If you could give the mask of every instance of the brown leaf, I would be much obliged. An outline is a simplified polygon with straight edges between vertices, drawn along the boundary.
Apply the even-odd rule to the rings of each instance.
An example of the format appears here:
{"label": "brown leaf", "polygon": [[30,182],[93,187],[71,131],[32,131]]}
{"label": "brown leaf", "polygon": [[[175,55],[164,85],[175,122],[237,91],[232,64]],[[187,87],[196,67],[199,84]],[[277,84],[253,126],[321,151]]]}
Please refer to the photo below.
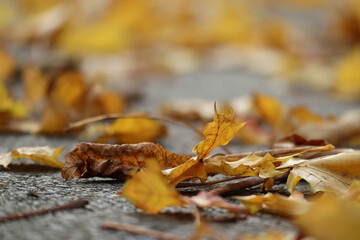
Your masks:
{"label": "brown leaf", "polygon": [[115,145],[107,144],[83,143],[78,143],[71,151],[66,154],[66,160],[64,168],[62,170],[62,175],[64,179],[73,178],[82,178],[98,176],[99,177],[110,177],[120,179],[124,179],[128,174],[129,169],[137,169],[144,166],[145,159],[154,158],[158,160],[162,168],[168,168],[180,165],[190,159],[190,156],[182,155],[173,153],[166,150],[159,144],[149,143]]}

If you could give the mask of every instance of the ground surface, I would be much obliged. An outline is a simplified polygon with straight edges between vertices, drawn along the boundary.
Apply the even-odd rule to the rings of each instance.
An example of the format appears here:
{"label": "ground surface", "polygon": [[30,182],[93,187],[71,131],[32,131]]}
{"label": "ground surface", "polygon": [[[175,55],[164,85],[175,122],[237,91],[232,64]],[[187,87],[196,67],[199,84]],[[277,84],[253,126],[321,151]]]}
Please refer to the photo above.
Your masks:
{"label": "ground surface", "polygon": [[[32,168],[27,171],[18,167],[13,167],[8,170],[0,169],[0,216],[18,212],[30,210],[62,204],[74,199],[82,198],[90,201],[85,209],[79,209],[54,213],[6,223],[0,223],[0,239],[8,240],[17,239],[141,239],[148,238],[119,231],[103,230],[99,226],[102,221],[113,221],[141,226],[175,234],[181,236],[190,236],[193,231],[193,224],[189,209],[169,208],[162,214],[154,216],[135,209],[134,206],[121,197],[112,195],[122,187],[122,183],[107,179],[95,178],[91,179],[63,180],[59,172],[43,168],[38,169]],[[307,89],[290,86],[278,81],[270,81],[243,71],[197,73],[174,78],[172,81],[148,82],[144,88],[145,97],[132,108],[137,109],[143,109],[156,114],[158,104],[169,99],[184,98],[202,98],[219,101],[250,94],[255,91],[272,94],[289,105],[304,104],[308,106],[313,110],[322,114],[340,114],[345,111],[357,107],[356,103],[347,102],[343,103],[332,100],[326,93],[317,93]],[[214,225],[216,229],[231,236],[240,236],[246,232],[259,233],[271,229],[278,229],[291,232],[296,231],[289,221],[284,219],[265,214],[258,214],[245,220],[222,222],[217,221],[229,217],[226,212],[216,209],[210,209],[205,212],[209,218],[215,220]],[[65,146],[68,152],[79,140],[70,138],[66,138],[23,135],[0,135],[0,152],[6,152],[17,147],[26,146]],[[172,151],[183,153],[190,153],[192,148],[198,141],[195,135],[188,129],[171,125],[169,136],[162,140],[162,144]],[[252,151],[255,147],[232,145],[231,149],[235,152]],[[278,186],[281,190],[284,186]]]}

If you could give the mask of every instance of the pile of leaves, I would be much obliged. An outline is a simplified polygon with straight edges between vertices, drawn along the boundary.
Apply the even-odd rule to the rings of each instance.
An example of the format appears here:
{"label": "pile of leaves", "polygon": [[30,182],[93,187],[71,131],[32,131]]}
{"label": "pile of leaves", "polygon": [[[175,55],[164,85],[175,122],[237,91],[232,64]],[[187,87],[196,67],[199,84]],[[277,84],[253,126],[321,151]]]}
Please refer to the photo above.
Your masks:
{"label": "pile of leaves", "polygon": [[[172,153],[158,144],[146,142],[135,144],[116,145],[92,143],[79,143],[65,157],[67,162],[63,165],[56,159],[62,149],[36,148],[21,148],[0,156],[0,164],[5,166],[14,158],[25,157],[60,168],[63,179],[75,178],[108,177],[126,181],[123,187],[117,194],[126,198],[138,208],[152,214],[157,214],[161,211],[166,211],[166,207],[186,207],[193,210],[195,222],[195,231],[192,238],[197,239],[208,237],[215,239],[230,239],[222,233],[217,233],[202,214],[202,208],[217,207],[225,209],[240,219],[259,211],[285,216],[291,219],[300,228],[299,237],[283,232],[278,233],[270,232],[263,236],[248,236],[239,239],[298,239],[308,235],[320,239],[359,239],[360,233],[355,226],[360,217],[359,199],[360,187],[360,152],[353,149],[338,149],[322,140],[314,140],[308,141],[296,134],[281,141],[281,147],[259,152],[231,154],[210,154],[216,147],[228,144],[245,123],[236,119],[234,113],[218,113],[215,106],[214,120],[206,125],[204,132],[204,140],[194,147],[195,156]],[[236,179],[236,182],[214,189],[209,192],[199,191],[197,195],[191,197],[182,195],[176,188],[214,184]],[[140,234],[158,237],[163,233],[115,223],[103,223],[104,228],[120,229]],[[258,185],[262,184],[264,191],[269,192],[265,195],[236,196],[237,190]],[[271,192],[273,184],[285,178],[290,197]],[[308,182],[312,193],[305,199],[303,193],[296,191],[296,187],[300,180]],[[240,200],[242,204],[229,202],[219,195],[235,195],[234,198]],[[222,175],[222,179],[210,183],[207,176]],[[169,239],[178,239],[175,235]],[[329,223],[332,227],[328,228]]]}

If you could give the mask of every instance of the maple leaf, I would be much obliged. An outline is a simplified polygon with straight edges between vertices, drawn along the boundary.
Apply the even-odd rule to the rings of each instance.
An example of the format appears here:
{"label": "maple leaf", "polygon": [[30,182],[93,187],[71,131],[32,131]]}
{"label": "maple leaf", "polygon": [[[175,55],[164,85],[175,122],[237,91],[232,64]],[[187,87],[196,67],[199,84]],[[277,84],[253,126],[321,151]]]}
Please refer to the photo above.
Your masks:
{"label": "maple leaf", "polygon": [[218,146],[222,145],[226,145],[234,136],[245,124],[235,120],[234,112],[232,110],[229,115],[223,114],[218,114],[216,108],[216,103],[214,103],[214,118],[213,122],[208,123],[205,128],[204,133],[205,140],[201,141],[199,144],[194,147],[193,152],[197,154],[197,159],[202,159],[206,157],[212,150]]}
{"label": "maple leaf", "polygon": [[190,156],[176,154],[166,150],[159,144],[144,142],[146,143],[116,145],[106,144],[84,143],[79,143],[69,152],[65,156],[66,161],[62,171],[62,177],[66,179],[70,178],[89,177],[97,176],[102,177],[111,177],[119,179],[124,179],[128,174],[129,170],[137,170],[141,167],[144,167],[144,160],[148,158],[153,158],[158,160],[161,167],[166,168],[177,166],[185,162],[191,158]]}
{"label": "maple leaf", "polygon": [[62,168],[64,164],[57,159],[58,157],[61,153],[63,149],[62,147],[56,148],[54,149],[50,147],[44,146],[46,147],[23,147],[16,149],[12,150],[10,153],[0,154],[0,165],[3,165],[5,168],[11,162],[12,158],[16,159],[17,160],[21,158],[29,159],[52,167],[58,168]]}
{"label": "maple leaf", "polygon": [[331,191],[337,193],[343,193],[348,190],[352,182],[356,179],[360,179],[360,151],[348,152],[327,156],[320,157],[308,160],[303,160],[291,161],[276,169],[280,169],[287,166],[292,168],[288,177],[287,184],[289,192],[293,191],[298,182],[302,179],[306,180],[310,185],[311,190],[315,192],[318,191]]}
{"label": "maple leaf", "polygon": [[171,185],[175,185],[184,180],[194,178],[196,177],[203,181],[207,180],[207,175],[204,164],[202,160],[204,158],[215,148],[220,145],[226,145],[234,136],[238,131],[245,123],[241,123],[235,119],[233,111],[228,115],[224,114],[218,114],[216,108],[216,103],[214,103],[214,120],[206,125],[204,130],[204,134],[205,140],[201,141],[199,144],[194,147],[193,151],[197,154],[197,158],[190,159],[185,163],[172,169],[169,169],[164,172],[167,176]]}
{"label": "maple leaf", "polygon": [[175,189],[170,187],[167,182],[166,178],[161,174],[161,170],[160,166],[155,159],[149,159],[146,163],[147,168],[142,171],[138,173],[133,175],[125,184],[122,191],[122,195],[128,200],[133,203],[137,207],[145,211],[155,214],[164,208],[168,206],[181,206],[186,203],[182,200],[181,201],[180,195]]}

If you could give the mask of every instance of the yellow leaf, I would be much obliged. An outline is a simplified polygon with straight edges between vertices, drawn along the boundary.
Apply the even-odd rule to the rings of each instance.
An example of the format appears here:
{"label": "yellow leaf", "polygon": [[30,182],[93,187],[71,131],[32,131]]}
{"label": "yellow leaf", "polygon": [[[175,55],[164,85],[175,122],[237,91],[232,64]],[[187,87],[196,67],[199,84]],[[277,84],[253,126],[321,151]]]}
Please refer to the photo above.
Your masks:
{"label": "yellow leaf", "polygon": [[125,198],[131,202],[137,207],[145,211],[150,213],[157,214],[159,211],[168,206],[181,206],[185,204],[181,199],[181,195],[173,188],[167,183],[166,178],[162,175],[160,166],[156,159],[150,159],[146,161],[147,168],[142,171],[138,173],[133,175],[125,184],[123,188],[122,194]]}
{"label": "yellow leaf", "polygon": [[311,190],[315,192],[320,191],[331,191],[337,193],[343,193],[347,191],[352,183],[356,179],[360,179],[360,152],[356,151],[357,152],[349,152],[317,158],[309,160],[303,160],[293,165],[287,181],[287,185],[289,192],[292,192],[300,179],[306,180],[310,185]]}
{"label": "yellow leaf", "polygon": [[163,171],[163,172],[167,177],[170,185],[175,186],[180,182],[186,180],[198,178],[199,179],[203,182],[207,180],[207,174],[204,163],[198,159],[192,158],[190,159],[184,163],[176,167],[169,169]]}
{"label": "yellow leaf", "polygon": [[303,213],[307,210],[310,205],[310,203],[305,200],[303,194],[300,192],[295,192],[289,197],[284,196],[277,194],[268,193],[265,195],[255,195],[240,197],[233,197],[236,199],[241,200],[243,204],[247,206],[250,212],[254,213],[258,211],[262,211],[284,216],[292,217],[297,216]]}
{"label": "yellow leaf", "polygon": [[42,164],[57,168],[62,168],[64,164],[57,159],[58,157],[61,153],[63,149],[63,147],[55,148],[55,149],[45,146],[47,147],[22,147],[14,150],[13,149],[11,153],[1,154],[0,155],[0,165],[3,165],[5,168],[10,162],[12,157],[13,158],[17,160],[21,158],[24,158],[32,160],[36,162],[42,163]]}
{"label": "yellow leaf", "polygon": [[234,175],[246,177],[253,176],[259,176],[265,178],[273,177],[282,173],[281,171],[275,170],[274,162],[279,161],[285,161],[289,158],[281,159],[273,158],[270,154],[266,154],[263,158],[256,155],[250,155],[246,157],[236,160],[232,158],[231,159],[226,157],[221,156],[205,160],[206,172],[209,174],[220,174],[234,176]]}
{"label": "yellow leaf", "polygon": [[[0,113],[7,113],[10,119],[11,118],[22,118],[26,116],[27,112],[25,108],[22,103],[11,98],[7,91],[7,90],[4,85],[0,81]],[[2,119],[0,119],[1,123]]]}
{"label": "yellow leaf", "polygon": [[47,89],[49,85],[49,81],[39,69],[33,66],[29,65],[24,68],[23,84],[24,92],[24,103],[29,110],[33,108],[42,98],[44,98],[47,92]]}
{"label": "yellow leaf", "polygon": [[151,142],[155,142],[161,137],[165,136],[167,132],[166,127],[162,124],[156,121],[151,119],[131,118],[121,118],[116,120],[111,124],[109,126],[100,124],[94,127],[98,128],[104,132],[101,136],[97,138],[96,142],[103,142],[104,139],[106,143],[107,142],[112,139],[115,139],[117,143],[130,143]]}
{"label": "yellow leaf", "polygon": [[299,124],[312,123],[318,125],[324,122],[322,118],[318,115],[312,112],[308,109],[307,108],[302,106],[297,106],[299,107],[295,107],[290,110],[289,115],[290,119],[295,121],[294,124]]}
{"label": "yellow leaf", "polygon": [[98,94],[94,97],[93,104],[93,115],[109,114],[114,113],[119,113],[123,112],[125,105],[125,101],[120,95],[113,92],[109,92],[105,91]]}
{"label": "yellow leaf", "polygon": [[205,128],[204,133],[205,140],[201,141],[198,145],[194,147],[193,152],[197,153],[197,159],[203,159],[215,148],[220,145],[226,145],[234,136],[245,124],[235,120],[234,114],[233,110],[229,115],[222,114],[218,114],[216,108],[216,103],[214,103],[214,121],[207,124]]}
{"label": "yellow leaf", "polygon": [[358,97],[360,92],[360,49],[356,49],[346,56],[338,63],[335,82],[334,87],[335,91],[345,97]]}
{"label": "yellow leaf", "polygon": [[87,91],[87,87],[85,81],[83,77],[80,73],[76,72],[65,72],[58,77],[55,82],[54,86],[52,86],[51,97],[52,101],[60,103],[69,108],[74,109],[80,111],[80,110],[85,111],[83,110],[85,98]]}
{"label": "yellow leaf", "polygon": [[276,132],[280,131],[283,126],[284,118],[284,108],[280,102],[276,99],[272,97],[265,95],[258,94],[254,95],[254,106],[255,108],[258,112],[263,120],[268,123],[273,127],[275,132]]}
{"label": "yellow leaf", "polygon": [[337,240],[341,239],[352,240],[356,240],[360,239],[360,230],[359,226],[360,218],[360,208],[350,203],[350,202],[338,199],[330,195],[331,196],[326,196],[317,201],[309,208],[307,212],[301,215],[297,218],[295,223],[301,228],[303,232],[319,240]]}
{"label": "yellow leaf", "polygon": [[15,68],[15,62],[11,56],[6,52],[2,49],[0,47],[0,83],[5,81],[8,80],[8,79],[13,72]]}

